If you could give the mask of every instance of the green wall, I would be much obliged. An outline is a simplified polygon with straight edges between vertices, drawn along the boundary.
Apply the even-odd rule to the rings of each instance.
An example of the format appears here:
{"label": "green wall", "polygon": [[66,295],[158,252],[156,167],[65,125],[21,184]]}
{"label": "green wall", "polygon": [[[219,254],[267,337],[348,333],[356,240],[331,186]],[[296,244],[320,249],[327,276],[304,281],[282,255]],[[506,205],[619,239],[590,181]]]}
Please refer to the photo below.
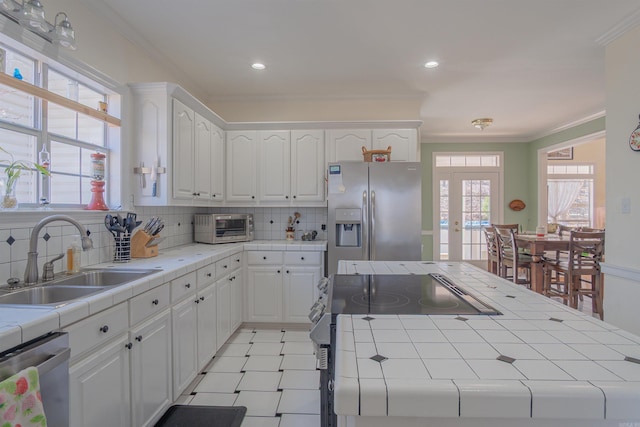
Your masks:
{"label": "green wall", "polygon": [[[527,230],[535,230],[538,221],[537,216],[537,196],[538,192],[537,177],[538,164],[537,155],[539,149],[569,141],[605,130],[605,118],[601,117],[580,125],[525,143],[421,143],[421,157],[423,181],[422,186],[422,230],[432,230],[434,216],[432,178],[432,153],[437,152],[504,152],[504,206],[503,217],[504,223],[517,223]],[[426,235],[421,237],[423,242],[423,260],[433,260],[433,235]],[[526,207],[523,211],[515,212],[508,208],[509,201],[519,199],[525,201]]]}

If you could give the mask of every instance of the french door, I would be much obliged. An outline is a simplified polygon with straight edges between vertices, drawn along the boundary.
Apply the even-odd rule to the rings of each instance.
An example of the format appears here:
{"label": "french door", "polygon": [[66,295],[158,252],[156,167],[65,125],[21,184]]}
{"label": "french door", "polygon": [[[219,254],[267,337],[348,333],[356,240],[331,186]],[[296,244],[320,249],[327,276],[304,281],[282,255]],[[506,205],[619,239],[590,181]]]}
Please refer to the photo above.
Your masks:
{"label": "french door", "polygon": [[441,171],[436,174],[436,201],[434,205],[439,219],[434,228],[435,257],[441,260],[462,261],[478,261],[487,259],[486,243],[482,228],[489,225],[500,221],[499,209],[500,191],[500,173],[488,171],[476,172],[445,172]]}

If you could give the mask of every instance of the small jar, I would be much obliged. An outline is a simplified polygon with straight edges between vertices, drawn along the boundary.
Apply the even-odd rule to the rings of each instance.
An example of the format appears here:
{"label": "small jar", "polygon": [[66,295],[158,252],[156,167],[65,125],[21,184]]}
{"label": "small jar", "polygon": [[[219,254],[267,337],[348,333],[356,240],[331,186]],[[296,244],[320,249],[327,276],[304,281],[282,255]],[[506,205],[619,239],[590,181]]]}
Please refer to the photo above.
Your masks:
{"label": "small jar", "polygon": [[100,181],[104,180],[105,174],[105,161],[106,155],[101,153],[94,153],[90,155],[91,159],[91,175],[94,180]]}
{"label": "small jar", "polygon": [[288,231],[290,230],[286,230],[286,240],[289,241],[293,241],[295,236],[295,232],[294,230]]}

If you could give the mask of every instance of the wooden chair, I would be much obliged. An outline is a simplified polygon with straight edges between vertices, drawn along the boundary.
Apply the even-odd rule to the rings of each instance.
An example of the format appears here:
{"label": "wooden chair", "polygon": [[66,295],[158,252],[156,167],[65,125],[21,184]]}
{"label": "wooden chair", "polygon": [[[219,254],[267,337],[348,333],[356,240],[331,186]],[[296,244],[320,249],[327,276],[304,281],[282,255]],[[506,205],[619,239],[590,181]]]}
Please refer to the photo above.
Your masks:
{"label": "wooden chair", "polygon": [[485,237],[487,248],[488,261],[487,270],[495,274],[498,274],[499,258],[497,242],[495,228],[491,227],[484,227],[483,230]]}
{"label": "wooden chair", "polygon": [[[499,258],[500,276],[504,278],[510,279],[515,283],[530,286],[531,268],[532,259],[530,255],[521,253],[518,248],[514,230],[511,228],[500,228],[496,227],[496,235],[498,246]],[[519,269],[526,269],[526,279],[520,279],[518,272]],[[511,276],[508,275],[508,269],[511,269]]]}
{"label": "wooden chair", "polygon": [[[573,308],[577,308],[579,296],[585,295],[592,297],[592,309],[594,313],[598,313],[603,320],[602,293],[602,277],[600,265],[604,254],[604,246],[605,232],[570,231],[570,239],[569,254],[567,259],[550,262],[545,260],[544,267],[545,272],[544,279],[543,294],[552,297],[559,297]],[[557,272],[564,280],[558,283],[558,289],[552,286],[551,272]],[[588,282],[590,286],[586,288],[582,286],[583,282]],[[586,281],[584,277],[590,277]]]}

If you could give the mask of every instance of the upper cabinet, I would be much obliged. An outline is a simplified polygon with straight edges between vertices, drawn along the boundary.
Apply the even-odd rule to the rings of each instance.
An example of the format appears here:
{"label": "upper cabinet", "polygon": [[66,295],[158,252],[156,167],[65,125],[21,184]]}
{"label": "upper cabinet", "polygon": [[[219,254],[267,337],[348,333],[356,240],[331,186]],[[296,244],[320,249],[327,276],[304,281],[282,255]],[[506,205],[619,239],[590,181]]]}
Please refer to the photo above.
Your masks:
{"label": "upper cabinet", "polygon": [[259,159],[259,190],[261,202],[275,202],[288,203],[290,199],[290,168],[291,149],[290,131],[258,131],[259,139],[257,154]]}
{"label": "upper cabinet", "polygon": [[362,148],[364,147],[368,150],[386,150],[390,145],[391,149],[391,161],[411,161],[415,162],[420,160],[418,146],[417,129],[342,129],[327,131],[327,149],[329,162],[342,161],[363,161],[363,153]]}
{"label": "upper cabinet", "polygon": [[226,201],[235,202],[244,202],[255,203],[257,200],[257,193],[256,189],[257,185],[256,163],[257,131],[228,131],[226,148],[227,152],[227,187]]}
{"label": "upper cabinet", "polygon": [[301,203],[316,202],[324,202],[325,198],[325,172],[326,168],[325,157],[324,130],[295,130],[291,132],[291,191],[293,202]]}

